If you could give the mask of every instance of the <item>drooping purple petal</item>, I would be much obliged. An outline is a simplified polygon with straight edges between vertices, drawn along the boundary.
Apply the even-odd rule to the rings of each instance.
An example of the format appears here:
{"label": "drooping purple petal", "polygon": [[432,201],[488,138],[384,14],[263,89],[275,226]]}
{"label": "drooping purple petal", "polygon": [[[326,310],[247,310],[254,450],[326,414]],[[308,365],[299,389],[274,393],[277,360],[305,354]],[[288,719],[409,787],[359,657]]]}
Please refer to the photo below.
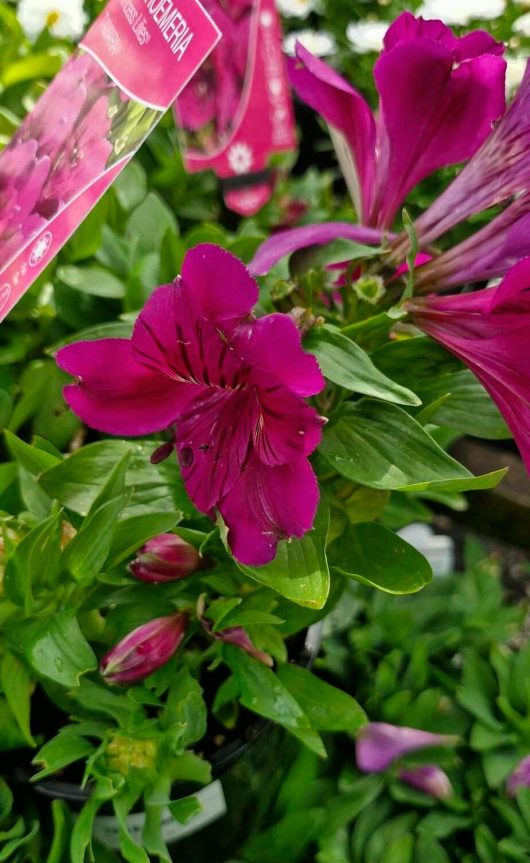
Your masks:
{"label": "drooping purple petal", "polygon": [[450,780],[446,773],[441,768],[433,764],[428,765],[423,765],[409,769],[401,769],[398,773],[398,778],[415,788],[430,796],[440,799],[446,799],[452,796],[453,790]]}
{"label": "drooping purple petal", "polygon": [[359,92],[326,63],[311,54],[300,42],[296,45],[296,58],[289,61],[288,71],[291,83],[299,97],[317,111],[336,132],[344,138],[345,150],[340,147],[337,153],[345,174],[359,220],[366,222],[370,211],[375,171],[376,124],[371,109]]}
{"label": "drooping purple petal", "polygon": [[416,228],[422,243],[428,244],[471,215],[508,200],[512,196],[520,196],[530,191],[530,68],[528,65],[518,93],[494,131],[446,190],[417,221]]}
{"label": "drooping purple petal", "polygon": [[528,313],[530,302],[530,260],[526,259],[513,268],[500,286],[473,293],[448,297],[431,296],[411,301],[409,305],[415,324],[457,356],[470,368],[490,394],[504,417],[515,438],[526,466],[530,471],[530,364],[528,348],[530,336],[530,323]]}
{"label": "drooping purple petal", "polygon": [[77,383],[65,386],[64,397],[71,408],[88,426],[110,434],[137,436],[164,430],[172,424],[188,400],[190,394],[182,384],[147,368],[137,362],[128,340],[116,339],[106,339],[74,343],[61,349],[56,356],[58,366],[77,379]]}
{"label": "drooping purple petal", "polygon": [[514,797],[516,794],[519,788],[530,788],[530,754],[521,760],[521,761],[510,775],[507,781],[507,792],[510,797]]}
{"label": "drooping purple petal", "polygon": [[268,654],[255,646],[250,637],[244,628],[239,626],[228,627],[220,630],[214,631],[212,622],[205,617],[201,615],[201,622],[204,630],[216,640],[226,643],[232,644],[242,649],[254,658],[272,668],[274,664],[273,658]]}
{"label": "drooping purple petal", "polygon": [[390,239],[392,235],[375,229],[343,222],[331,222],[304,226],[274,234],[265,241],[258,249],[253,259],[249,265],[250,272],[256,276],[264,275],[283,258],[302,248],[314,245],[322,245],[338,239],[345,239],[364,244],[377,246],[383,242],[386,237]]}
{"label": "drooping purple petal", "polygon": [[[382,227],[390,227],[399,208],[412,188],[437,169],[463,161],[473,155],[491,132],[492,124],[502,115],[505,105],[505,61],[498,55],[504,48],[490,38],[467,38],[463,45],[441,22],[423,22],[404,12],[406,23],[398,19],[386,36],[384,51],[374,67],[374,75],[380,98],[381,125],[380,156],[378,161],[376,186],[370,223]],[[397,37],[394,28],[402,35]]]}
{"label": "drooping purple petal", "polygon": [[270,314],[253,322],[252,325],[241,329],[234,343],[239,353],[253,368],[271,375],[296,394],[304,398],[318,394],[326,385],[315,358],[303,350],[300,332],[291,318],[283,314]]}
{"label": "drooping purple petal", "polygon": [[530,195],[516,201],[479,231],[426,264],[417,275],[416,290],[421,293],[430,290],[440,290],[473,282],[484,281],[502,276],[520,260],[530,255]]}
{"label": "drooping purple petal", "polygon": [[363,727],[359,732],[356,743],[356,760],[358,769],[368,773],[384,771],[397,759],[408,753],[424,749],[430,747],[455,745],[459,738],[453,736],[436,734],[412,728],[396,726],[391,724],[374,722]]}
{"label": "drooping purple petal", "polygon": [[319,497],[318,485],[312,467],[304,457],[287,464],[274,467],[265,466],[256,456],[252,456],[236,485],[218,507],[229,529],[228,540],[235,557],[244,564],[251,566],[263,565],[274,559],[278,542],[289,537],[301,537],[312,527],[317,509]]}

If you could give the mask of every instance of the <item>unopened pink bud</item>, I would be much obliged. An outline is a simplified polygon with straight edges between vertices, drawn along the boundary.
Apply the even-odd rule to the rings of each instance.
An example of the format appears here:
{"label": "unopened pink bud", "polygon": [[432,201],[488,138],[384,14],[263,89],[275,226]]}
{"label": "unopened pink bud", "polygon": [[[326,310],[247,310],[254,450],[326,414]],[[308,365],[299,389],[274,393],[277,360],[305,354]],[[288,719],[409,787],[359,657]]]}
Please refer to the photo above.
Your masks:
{"label": "unopened pink bud", "polygon": [[201,566],[201,558],[199,552],[193,546],[174,534],[162,534],[150,540],[141,548],[136,557],[129,567],[130,571],[135,578],[144,582],[157,583],[168,582],[184,578],[196,571]]}
{"label": "unopened pink bud", "polygon": [[406,783],[430,796],[440,799],[446,799],[452,796],[453,790],[451,783],[447,775],[441,768],[436,765],[422,765],[415,768],[399,770],[398,778]]}
{"label": "unopened pink bud", "polygon": [[167,662],[175,653],[183,640],[189,619],[185,613],[178,613],[170,616],[160,617],[140,626],[131,632],[106,654],[100,665],[100,672],[107,682],[125,685],[144,679]]}

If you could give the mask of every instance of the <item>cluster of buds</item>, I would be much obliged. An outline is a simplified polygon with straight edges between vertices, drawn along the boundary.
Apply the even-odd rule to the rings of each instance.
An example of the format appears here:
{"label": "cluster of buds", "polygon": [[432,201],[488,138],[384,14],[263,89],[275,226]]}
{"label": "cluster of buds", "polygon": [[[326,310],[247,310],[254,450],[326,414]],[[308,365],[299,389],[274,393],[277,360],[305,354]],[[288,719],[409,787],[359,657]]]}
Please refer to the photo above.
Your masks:
{"label": "cluster of buds", "polygon": [[[108,683],[122,685],[132,684],[141,681],[169,661],[181,645],[187,630],[189,619],[186,613],[175,613],[149,621],[134,629],[105,655],[100,664],[100,673]],[[193,546],[174,534],[165,534],[152,538],[141,548],[133,562],[129,566],[129,570],[136,579],[148,583],[166,583],[184,579],[200,569],[202,562],[200,554]],[[216,640],[236,645],[269,667],[273,665],[273,658],[254,646],[246,631],[241,627],[230,627],[218,632],[213,630],[213,624],[204,615],[204,599],[199,601],[198,616],[204,630]]]}

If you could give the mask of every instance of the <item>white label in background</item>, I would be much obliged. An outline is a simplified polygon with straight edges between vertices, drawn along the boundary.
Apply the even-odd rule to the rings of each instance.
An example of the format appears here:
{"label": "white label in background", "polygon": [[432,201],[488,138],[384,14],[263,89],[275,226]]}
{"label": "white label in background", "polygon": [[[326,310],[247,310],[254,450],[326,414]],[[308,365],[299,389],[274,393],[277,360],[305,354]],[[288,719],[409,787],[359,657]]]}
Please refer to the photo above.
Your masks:
{"label": "white label in background", "polygon": [[[227,808],[221,781],[217,780],[193,795],[202,806],[202,810],[185,825],[180,824],[172,815],[169,809],[165,809],[162,816],[162,837],[168,845],[197,832],[226,814]],[[115,816],[97,816],[94,822],[93,834],[96,839],[111,850],[120,850],[119,823]],[[127,828],[133,839],[141,846],[145,819],[145,813],[130,814],[126,819]]]}

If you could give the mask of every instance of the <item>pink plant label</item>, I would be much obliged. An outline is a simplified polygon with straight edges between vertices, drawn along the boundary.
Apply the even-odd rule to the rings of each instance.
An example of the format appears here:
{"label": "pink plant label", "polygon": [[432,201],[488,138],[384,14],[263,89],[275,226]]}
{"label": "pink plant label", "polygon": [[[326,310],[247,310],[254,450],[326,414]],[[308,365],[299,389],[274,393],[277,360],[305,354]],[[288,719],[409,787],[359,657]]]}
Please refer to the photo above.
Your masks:
{"label": "pink plant label", "polygon": [[277,152],[294,150],[296,146],[294,115],[282,47],[281,27],[274,0],[205,0],[205,4],[223,34],[223,38],[206,63],[191,80],[176,102],[175,114],[183,142],[183,155],[187,170],[191,173],[211,169],[222,179],[226,204],[231,209],[245,216],[254,215],[269,199],[272,192],[272,180],[267,170],[271,156]]}
{"label": "pink plant label", "polygon": [[197,0],[110,0],[76,51],[51,84],[0,156],[0,321],[4,318],[68,240],[131,158],[202,64],[221,37],[220,29]]}

